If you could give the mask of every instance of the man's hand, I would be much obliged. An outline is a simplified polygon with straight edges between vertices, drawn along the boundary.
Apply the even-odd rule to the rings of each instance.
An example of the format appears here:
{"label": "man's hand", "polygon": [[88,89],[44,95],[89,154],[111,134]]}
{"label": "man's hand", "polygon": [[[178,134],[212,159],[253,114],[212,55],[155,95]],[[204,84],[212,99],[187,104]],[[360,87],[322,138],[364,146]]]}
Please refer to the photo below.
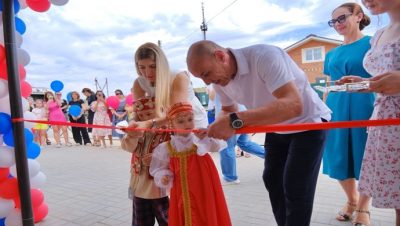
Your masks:
{"label": "man's hand", "polygon": [[222,115],[216,119],[209,127],[208,132],[208,136],[213,138],[226,140],[228,139],[235,134],[235,130],[231,127],[230,122],[229,115]]}

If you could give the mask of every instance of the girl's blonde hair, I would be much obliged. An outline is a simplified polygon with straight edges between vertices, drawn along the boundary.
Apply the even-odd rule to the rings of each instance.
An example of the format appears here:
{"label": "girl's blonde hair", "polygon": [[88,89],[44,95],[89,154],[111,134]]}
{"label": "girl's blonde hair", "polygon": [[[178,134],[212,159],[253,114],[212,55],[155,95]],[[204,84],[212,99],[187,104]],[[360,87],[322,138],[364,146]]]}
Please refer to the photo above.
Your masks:
{"label": "girl's blonde hair", "polygon": [[170,96],[172,83],[174,78],[170,69],[168,61],[164,53],[161,48],[157,45],[153,43],[145,43],[139,47],[135,53],[134,59],[137,72],[139,76],[142,76],[139,69],[138,65],[138,61],[145,59],[150,59],[154,61],[156,65],[156,71],[155,94],[155,108],[157,116],[161,117],[165,115],[165,109],[170,107]]}

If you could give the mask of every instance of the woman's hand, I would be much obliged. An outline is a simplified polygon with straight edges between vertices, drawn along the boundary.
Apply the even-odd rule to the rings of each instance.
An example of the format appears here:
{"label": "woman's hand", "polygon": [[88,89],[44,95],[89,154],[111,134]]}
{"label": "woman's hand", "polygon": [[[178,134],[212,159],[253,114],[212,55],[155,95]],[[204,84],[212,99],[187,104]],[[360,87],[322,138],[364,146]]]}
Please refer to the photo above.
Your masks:
{"label": "woman's hand", "polygon": [[166,175],[162,177],[161,181],[163,185],[167,185],[169,182],[169,177],[170,176]]}
{"label": "woman's hand", "polygon": [[147,153],[149,154],[145,154],[142,159],[142,161],[143,165],[148,166],[150,166],[151,161],[152,157],[152,153]]}
{"label": "woman's hand", "polygon": [[375,92],[384,94],[389,95],[399,94],[400,92],[400,71],[393,71],[375,76],[370,79],[369,90]]}
{"label": "woman's hand", "polygon": [[129,137],[138,138],[142,137],[144,134],[144,129],[150,128],[150,126],[148,122],[146,121],[141,122],[131,121],[128,126],[127,129],[136,129],[134,130],[130,130],[120,129],[125,131]]}
{"label": "woman's hand", "polygon": [[335,82],[335,85],[342,85],[346,83],[361,82],[365,80],[361,77],[359,76],[347,75],[349,76],[344,76],[340,79]]}

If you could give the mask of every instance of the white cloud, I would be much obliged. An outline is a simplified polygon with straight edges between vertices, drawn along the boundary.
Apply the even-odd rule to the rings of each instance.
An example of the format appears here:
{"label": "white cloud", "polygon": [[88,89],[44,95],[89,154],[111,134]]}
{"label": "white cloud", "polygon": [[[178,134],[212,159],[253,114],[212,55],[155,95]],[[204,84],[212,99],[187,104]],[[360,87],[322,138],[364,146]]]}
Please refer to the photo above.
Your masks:
{"label": "white cloud", "polygon": [[[23,37],[24,41],[22,47],[31,55],[31,63],[26,67],[28,81],[35,86],[49,86],[54,79],[62,80],[65,86],[64,93],[74,90],[80,91],[84,87],[94,88],[95,76],[103,86],[107,77],[111,92],[118,87],[128,93],[136,74],[133,62],[133,55],[136,48],[145,42],[156,42],[160,40],[172,67],[178,69],[185,69],[185,55],[190,44],[203,38],[200,28],[202,19],[201,0],[153,0],[149,1],[127,0],[110,1],[102,0],[71,0],[63,7],[52,6],[46,13],[38,13],[25,8],[17,15],[27,24],[27,30]],[[342,39],[326,23],[333,9],[346,1],[340,0],[303,0],[299,1],[283,0],[257,0],[247,1],[220,0],[216,1],[204,0],[206,21],[211,20],[208,25],[207,38],[216,41],[224,46],[236,48],[259,43],[273,44],[284,48],[312,33],[338,39]],[[372,34],[388,21],[384,17],[380,19],[381,25],[377,26],[377,20],[374,16],[372,25],[366,30],[366,34]],[[196,87],[204,85],[199,79],[192,79]]]}

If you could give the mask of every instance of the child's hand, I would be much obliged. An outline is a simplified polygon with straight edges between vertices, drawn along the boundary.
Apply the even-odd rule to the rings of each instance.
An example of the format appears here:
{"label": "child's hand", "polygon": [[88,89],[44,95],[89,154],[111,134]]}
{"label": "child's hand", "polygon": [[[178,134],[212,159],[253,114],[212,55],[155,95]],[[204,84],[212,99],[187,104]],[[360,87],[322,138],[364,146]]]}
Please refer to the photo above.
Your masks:
{"label": "child's hand", "polygon": [[[143,136],[144,135],[144,131],[142,130],[128,130],[120,129],[127,133],[129,137],[135,138],[139,138]],[[140,122],[131,121],[128,126],[127,128],[138,128],[136,129],[144,128],[142,127]]]}
{"label": "child's hand", "polygon": [[197,129],[200,131],[198,132],[193,133],[200,139],[200,140],[206,137],[207,135],[207,131],[208,133],[207,129]]}
{"label": "child's hand", "polygon": [[167,185],[169,182],[169,177],[166,175],[162,177],[161,181],[163,185]]}
{"label": "child's hand", "polygon": [[147,153],[149,154],[145,154],[142,159],[142,162],[144,166],[150,166],[151,158],[152,160],[152,153]]}

